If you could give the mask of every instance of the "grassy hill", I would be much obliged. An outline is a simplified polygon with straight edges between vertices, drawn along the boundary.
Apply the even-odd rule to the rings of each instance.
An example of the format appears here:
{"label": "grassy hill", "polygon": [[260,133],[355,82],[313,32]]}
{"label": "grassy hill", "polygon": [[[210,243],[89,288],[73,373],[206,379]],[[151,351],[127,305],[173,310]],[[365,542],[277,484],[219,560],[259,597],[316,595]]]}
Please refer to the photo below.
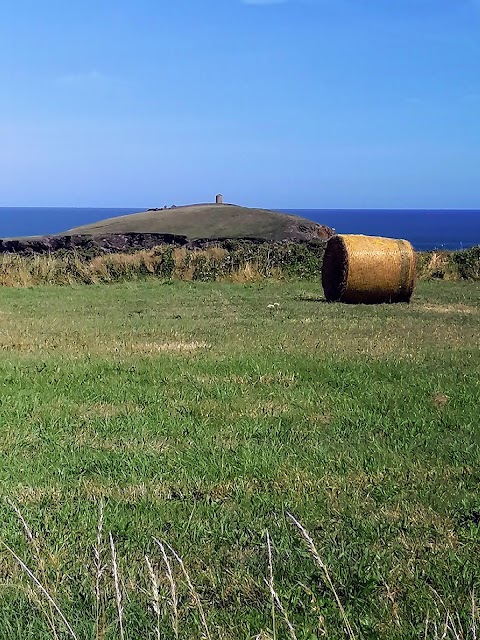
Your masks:
{"label": "grassy hill", "polygon": [[329,237],[332,230],[307,219],[267,210],[233,205],[198,204],[163,210],[156,210],[112,218],[72,229],[65,233],[97,235],[131,233],[172,233],[186,236],[190,239],[199,238],[227,238],[254,237],[277,241],[286,239],[305,240]]}

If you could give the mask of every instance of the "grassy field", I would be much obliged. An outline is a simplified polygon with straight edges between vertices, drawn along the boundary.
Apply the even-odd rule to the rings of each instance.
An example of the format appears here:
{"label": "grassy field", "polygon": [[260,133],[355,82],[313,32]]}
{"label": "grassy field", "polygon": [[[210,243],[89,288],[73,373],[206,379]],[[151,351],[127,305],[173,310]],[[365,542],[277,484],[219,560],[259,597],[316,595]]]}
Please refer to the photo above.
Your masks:
{"label": "grassy field", "polygon": [[[299,519],[312,535],[356,638],[422,638],[442,637],[448,609],[451,615],[446,638],[472,638],[472,596],[480,588],[480,458],[479,454],[480,346],[480,283],[422,282],[410,305],[368,307],[325,304],[316,282],[267,282],[250,284],[149,281],[106,285],[1,289],[0,492],[17,506],[35,535],[31,540],[8,500],[1,500],[1,540],[25,560],[60,607],[79,639],[121,638],[108,532],[115,543],[125,639],[173,637],[168,587],[160,549],[153,538],[169,542],[182,557],[200,597],[212,638],[285,638],[289,635],[278,610],[274,634],[269,590],[264,579],[268,576],[267,529],[272,539],[274,584],[298,638],[347,638],[335,596],[287,513]],[[6,548],[0,549],[0,638],[44,639],[69,637],[58,616]],[[177,564],[174,570],[178,593],[179,631],[182,638],[202,638],[200,613]],[[145,555],[149,557],[160,587],[158,607],[154,603]],[[103,503],[103,528],[98,542],[99,505]]]}

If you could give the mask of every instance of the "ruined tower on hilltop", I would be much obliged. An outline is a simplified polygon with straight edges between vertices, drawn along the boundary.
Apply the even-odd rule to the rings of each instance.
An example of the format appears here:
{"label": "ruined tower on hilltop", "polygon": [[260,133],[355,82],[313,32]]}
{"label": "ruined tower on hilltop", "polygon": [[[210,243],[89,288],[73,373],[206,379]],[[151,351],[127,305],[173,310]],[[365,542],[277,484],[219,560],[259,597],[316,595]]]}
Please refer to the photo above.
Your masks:
{"label": "ruined tower on hilltop", "polygon": [[215,202],[216,200],[216,204],[223,204],[223,198],[222,194],[217,194],[216,197]]}

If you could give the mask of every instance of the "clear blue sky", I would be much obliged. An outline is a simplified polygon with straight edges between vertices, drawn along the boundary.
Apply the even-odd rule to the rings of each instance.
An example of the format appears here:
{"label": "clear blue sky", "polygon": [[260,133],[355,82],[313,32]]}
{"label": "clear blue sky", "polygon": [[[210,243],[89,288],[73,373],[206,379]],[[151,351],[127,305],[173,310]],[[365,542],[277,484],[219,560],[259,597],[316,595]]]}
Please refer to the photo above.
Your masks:
{"label": "clear blue sky", "polygon": [[157,206],[209,200],[220,190],[228,201],[277,208],[397,207],[480,208],[480,0],[4,0],[0,6],[0,206]]}

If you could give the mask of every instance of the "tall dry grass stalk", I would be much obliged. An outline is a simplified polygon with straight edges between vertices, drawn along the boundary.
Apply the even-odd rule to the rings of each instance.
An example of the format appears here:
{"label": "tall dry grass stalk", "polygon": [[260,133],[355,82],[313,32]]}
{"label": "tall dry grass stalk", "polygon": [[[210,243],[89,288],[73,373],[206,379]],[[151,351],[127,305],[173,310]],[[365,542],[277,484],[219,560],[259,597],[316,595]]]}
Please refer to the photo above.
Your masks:
{"label": "tall dry grass stalk", "polygon": [[167,542],[166,545],[173,555],[175,559],[179,565],[195,603],[199,613],[203,629],[204,629],[205,635],[208,640],[212,640],[204,610],[201,601],[197,592],[193,585],[188,572],[181,557],[177,553]]}
{"label": "tall dry grass stalk", "polygon": [[[423,635],[425,640],[477,640],[478,610],[474,592],[471,601],[471,621],[468,629],[463,629],[459,614],[452,614],[439,593],[432,588],[435,597],[436,615],[433,620],[428,613],[425,623]],[[180,635],[178,590],[175,580],[172,561],[167,552],[168,550],[179,567],[200,617],[200,627],[203,639],[212,640],[207,617],[199,596],[181,557],[171,546],[154,539],[161,552],[170,593],[170,614],[174,638],[178,640]],[[2,541],[3,546],[29,579],[41,596],[40,602],[47,603],[49,608],[39,607],[46,616],[54,640],[61,636],[54,619],[59,620],[72,640],[79,640],[71,624],[62,611],[52,590],[26,563],[9,545]],[[95,551],[95,556],[96,640],[103,640],[106,635],[106,626],[102,587],[106,569],[103,559],[104,550],[103,537],[104,505],[100,501]],[[297,634],[278,593],[274,585],[273,568],[273,546],[268,530],[266,538],[268,574],[265,580],[271,598],[273,633],[273,638],[263,633],[257,636],[257,640],[277,640],[276,610],[282,617],[291,640],[297,640]],[[305,541],[315,563],[321,570],[325,580],[334,597],[342,618],[343,629],[351,640],[356,639],[353,630],[326,566],[321,557],[311,536],[302,524],[292,514],[287,515],[298,530]],[[117,554],[112,534],[109,534],[111,562],[120,640],[125,640],[124,612],[123,607],[124,595],[122,591]],[[161,587],[150,558],[145,556],[149,577],[152,609],[155,615],[155,635],[157,640],[161,639]],[[13,502],[8,501],[21,523],[27,541],[32,550],[39,572],[44,571],[41,549],[37,539],[20,510]],[[52,618],[47,617],[50,610]]]}
{"label": "tall dry grass stalk", "polygon": [[434,251],[427,255],[425,259],[420,266],[419,274],[421,278],[429,279],[433,277],[437,277],[441,274],[442,279],[448,280],[452,279],[456,279],[456,275],[451,265],[448,253]]}
{"label": "tall dry grass stalk", "polygon": [[472,621],[471,630],[473,640],[477,640],[477,626],[476,626],[478,615],[478,609],[476,603],[475,596],[475,592],[472,592],[472,610],[471,617]]}
{"label": "tall dry grass stalk", "polygon": [[160,590],[158,580],[149,557],[145,556],[147,566],[151,583],[152,603],[152,608],[156,616],[156,627],[155,629],[157,640],[160,640],[161,636],[160,627],[161,612],[160,605]]}
{"label": "tall dry grass stalk", "polygon": [[241,266],[234,272],[232,272],[230,279],[233,282],[243,283],[244,282],[253,282],[261,280],[265,277],[261,272],[258,264],[251,262],[247,262]]}
{"label": "tall dry grass stalk", "polygon": [[119,626],[120,640],[124,640],[123,610],[123,600],[118,568],[117,556],[112,534],[109,532],[109,536],[112,565],[112,572],[114,583]]}
{"label": "tall dry grass stalk", "polygon": [[[28,577],[29,577],[56,612],[62,621],[73,640],[78,640],[78,639],[67,619],[56,602],[45,587],[30,568],[25,563],[5,542],[1,541],[0,542],[16,561]],[[54,625],[52,631],[56,637],[57,636],[56,629]]]}
{"label": "tall dry grass stalk", "polygon": [[273,638],[275,640],[276,636],[275,611],[275,607],[277,607],[283,618],[291,640],[297,640],[295,630],[277,592],[274,587],[273,572],[272,549],[270,536],[267,530],[266,536],[268,557],[269,578],[265,581],[269,589],[272,600],[272,606]]}
{"label": "tall dry grass stalk", "polygon": [[270,589],[273,600],[278,609],[282,615],[286,625],[291,640],[298,640],[296,635],[295,630],[289,619],[288,615],[283,605],[277,592],[272,588]]}
{"label": "tall dry grass stalk", "polygon": [[266,538],[268,558],[268,582],[271,595],[272,599],[271,608],[272,622],[272,626],[273,640],[276,640],[276,627],[275,608],[275,604],[276,606],[274,595],[273,597],[274,589],[273,567],[272,550],[270,537],[268,529],[266,533]]}
{"label": "tall dry grass stalk", "polygon": [[95,581],[95,593],[96,613],[95,618],[96,632],[96,640],[104,640],[106,633],[105,604],[103,593],[101,587],[106,569],[103,560],[103,532],[104,510],[104,505],[103,500],[99,500],[99,513],[98,518],[96,543],[94,547]]}
{"label": "tall dry grass stalk", "polygon": [[178,598],[175,580],[174,577],[170,560],[166,552],[165,547],[161,541],[155,539],[156,544],[159,546],[166,569],[166,577],[169,584],[171,597],[170,604],[172,627],[176,640],[178,640],[179,634]]}
{"label": "tall dry grass stalk", "polygon": [[[467,633],[464,633],[461,622],[457,613],[457,622],[455,622],[454,617],[446,605],[440,594],[431,586],[429,587],[444,610],[445,619],[442,634],[438,637],[442,639],[447,637],[450,631],[455,640],[463,640],[467,637]],[[476,621],[477,617],[476,612],[476,606],[474,593],[472,593],[472,619],[470,631],[473,640],[476,640]],[[437,640],[438,630],[435,624],[435,640]],[[437,612],[439,616],[440,614],[437,605]]]}
{"label": "tall dry grass stalk", "polygon": [[[20,510],[8,497],[7,502],[17,516],[22,525],[28,543],[33,550],[34,561],[38,569],[39,579],[41,583],[48,591],[53,592],[53,589],[48,585],[45,558],[41,551],[37,538],[33,533]],[[43,612],[47,620],[49,626],[55,639],[57,639],[57,635],[54,611],[51,602],[47,599],[45,608],[45,604],[41,598],[35,598],[37,605]]]}
{"label": "tall dry grass stalk", "polygon": [[312,556],[315,562],[323,572],[326,581],[334,596],[346,629],[351,640],[355,640],[355,635],[348,619],[344,608],[341,602],[337,592],[334,586],[327,567],[321,558],[317,550],[313,540],[307,531],[299,521],[294,516],[287,512],[287,515],[300,532],[306,542]]}

